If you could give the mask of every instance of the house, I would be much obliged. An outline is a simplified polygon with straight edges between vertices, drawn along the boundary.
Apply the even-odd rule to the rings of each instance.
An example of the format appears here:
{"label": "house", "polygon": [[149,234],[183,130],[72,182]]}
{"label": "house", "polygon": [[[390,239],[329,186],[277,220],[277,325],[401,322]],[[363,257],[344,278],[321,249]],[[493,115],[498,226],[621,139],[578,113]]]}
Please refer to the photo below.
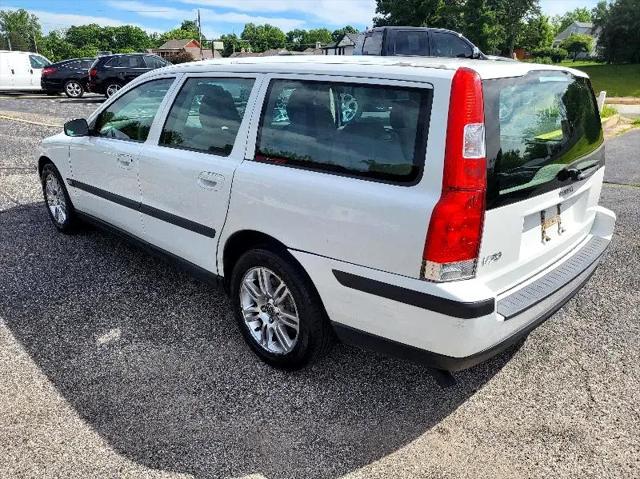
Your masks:
{"label": "house", "polygon": [[553,39],[552,47],[557,48],[562,44],[562,42],[572,34],[585,34],[590,36],[593,38],[592,51],[578,54],[577,58],[582,58],[596,55],[597,44],[600,31],[598,27],[594,27],[593,23],[589,22],[583,22],[575,21]]}
{"label": "house", "polygon": [[322,48],[325,55],[352,55],[356,44],[357,40],[359,34],[346,33],[338,41],[328,44]]}
{"label": "house", "polygon": [[170,59],[171,56],[185,52],[189,53],[194,60],[220,58],[221,54],[216,50],[212,51],[208,49],[203,48],[201,57],[200,43],[196,40],[192,39],[185,39],[181,40],[170,40],[166,42],[161,46],[152,50],[152,52],[164,58]]}

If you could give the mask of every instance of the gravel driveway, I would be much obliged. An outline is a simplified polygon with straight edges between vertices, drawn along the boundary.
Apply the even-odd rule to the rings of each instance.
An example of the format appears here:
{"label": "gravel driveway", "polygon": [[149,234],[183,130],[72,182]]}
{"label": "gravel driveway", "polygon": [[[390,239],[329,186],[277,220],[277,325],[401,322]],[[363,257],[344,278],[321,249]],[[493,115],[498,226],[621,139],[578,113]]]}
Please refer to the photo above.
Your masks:
{"label": "gravel driveway", "polygon": [[[479,478],[627,478],[640,476],[640,305],[640,187],[612,184],[603,187],[602,203],[618,213],[618,227],[608,255],[587,286],[556,315],[532,333],[525,343],[474,369],[459,373],[457,386],[442,390],[422,367],[340,345],[319,365],[293,374],[274,370],[257,360],[242,341],[223,293],[107,234],[89,228],[74,235],[57,234],[46,215],[37,179],[31,168],[31,155],[39,139],[57,130],[0,119],[0,452],[0,477],[201,478],[241,477],[250,478]],[[615,140],[617,147],[608,149],[608,169],[619,169],[625,160],[615,156],[638,136],[633,132]],[[639,173],[637,146],[629,149],[633,165],[625,177]],[[84,116],[85,112],[64,111],[59,117]],[[10,107],[0,98],[0,111]]]}

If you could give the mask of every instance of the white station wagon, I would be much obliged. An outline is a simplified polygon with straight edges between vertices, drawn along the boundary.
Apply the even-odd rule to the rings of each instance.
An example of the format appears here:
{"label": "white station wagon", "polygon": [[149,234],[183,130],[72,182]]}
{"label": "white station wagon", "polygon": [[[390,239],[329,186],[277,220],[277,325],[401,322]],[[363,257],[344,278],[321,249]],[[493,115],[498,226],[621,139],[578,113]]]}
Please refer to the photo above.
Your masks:
{"label": "white station wagon", "polygon": [[272,366],[299,368],[327,351],[333,337],[426,364],[438,370],[455,371],[475,365],[519,340],[555,312],[585,284],[611,240],[616,216],[598,204],[604,172],[603,134],[593,92],[586,74],[571,69],[525,63],[435,58],[368,57],[279,57],[208,61],[171,66],[142,75],[106,102],[89,118],[67,122],[65,132],[44,140],[36,158],[45,200],[55,227],[66,233],[82,220],[110,228],[206,277],[223,279],[244,337],[255,353]]}

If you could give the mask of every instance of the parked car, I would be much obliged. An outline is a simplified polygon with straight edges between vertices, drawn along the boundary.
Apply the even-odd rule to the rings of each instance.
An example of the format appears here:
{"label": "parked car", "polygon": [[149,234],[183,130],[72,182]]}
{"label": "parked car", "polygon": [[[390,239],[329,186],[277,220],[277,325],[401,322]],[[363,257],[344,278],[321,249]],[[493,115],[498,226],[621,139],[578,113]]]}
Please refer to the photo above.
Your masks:
{"label": "parked car", "polygon": [[241,332],[256,355],[274,366],[298,368],[327,351],[334,333],[343,340],[451,371],[473,366],[519,340],[553,314],[587,282],[612,238],[616,215],[598,204],[604,173],[603,135],[595,99],[586,73],[550,65],[438,58],[395,59],[322,56],[233,60],[171,67],[145,74],[113,96],[87,119],[70,120],[62,133],[44,140],[36,158],[48,212],[56,228],[65,233],[84,220],[113,230],[207,278],[220,279],[227,288]]}
{"label": "parked car", "polygon": [[82,97],[87,89],[87,84],[89,77],[89,70],[96,58],[74,58],[54,63],[46,67],[42,70],[41,85],[43,90],[48,94],[57,94],[63,92],[70,98],[78,98]]}
{"label": "parked car", "polygon": [[15,90],[20,91],[41,90],[41,70],[51,64],[49,60],[43,56],[36,53],[16,51],[8,51],[0,50],[0,91],[10,91]]}
{"label": "parked car", "polygon": [[139,76],[154,69],[163,67],[171,64],[157,55],[147,54],[116,54],[114,55],[105,55],[97,58],[89,70],[89,87],[90,91],[110,97],[121,88],[128,83]]}
{"label": "parked car", "polygon": [[362,33],[358,36],[354,50],[353,55],[402,56],[426,56],[459,58],[488,59],[474,44],[459,33],[447,29],[403,26],[386,26],[384,27],[377,27]]}

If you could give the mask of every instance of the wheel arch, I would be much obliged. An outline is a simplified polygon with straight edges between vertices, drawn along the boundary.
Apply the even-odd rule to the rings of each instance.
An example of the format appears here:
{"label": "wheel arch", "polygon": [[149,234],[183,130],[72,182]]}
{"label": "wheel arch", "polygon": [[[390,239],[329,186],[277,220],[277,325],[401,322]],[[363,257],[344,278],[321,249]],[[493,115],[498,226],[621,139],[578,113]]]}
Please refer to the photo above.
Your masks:
{"label": "wheel arch", "polygon": [[41,177],[43,168],[44,168],[45,164],[50,163],[54,165],[55,166],[54,162],[48,157],[44,155],[43,155],[39,157],[37,166],[38,176]]}

